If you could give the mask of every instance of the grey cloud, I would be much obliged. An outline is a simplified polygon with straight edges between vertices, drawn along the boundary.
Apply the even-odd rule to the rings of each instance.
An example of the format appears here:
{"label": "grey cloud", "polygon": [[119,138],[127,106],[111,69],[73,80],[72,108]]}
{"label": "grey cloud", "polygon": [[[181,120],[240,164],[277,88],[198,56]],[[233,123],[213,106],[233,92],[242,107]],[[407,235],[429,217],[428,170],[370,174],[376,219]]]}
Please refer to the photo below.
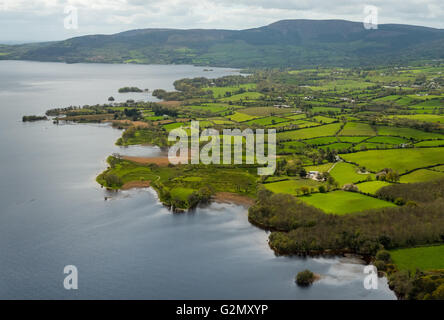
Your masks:
{"label": "grey cloud", "polygon": [[[343,19],[355,21],[362,21],[364,17],[363,9],[365,5],[376,5],[379,9],[379,23],[400,23],[421,25],[444,28],[444,2],[440,0],[335,0],[202,0],[198,1],[190,0],[71,0],[67,1],[59,0],[0,0],[0,41],[10,40],[34,40],[38,41],[59,39],[93,33],[112,33],[137,28],[214,28],[241,29],[262,26],[283,19]],[[69,3],[79,8],[79,30],[68,30],[63,29],[63,7]],[[5,9],[1,4],[6,2],[9,6]]]}

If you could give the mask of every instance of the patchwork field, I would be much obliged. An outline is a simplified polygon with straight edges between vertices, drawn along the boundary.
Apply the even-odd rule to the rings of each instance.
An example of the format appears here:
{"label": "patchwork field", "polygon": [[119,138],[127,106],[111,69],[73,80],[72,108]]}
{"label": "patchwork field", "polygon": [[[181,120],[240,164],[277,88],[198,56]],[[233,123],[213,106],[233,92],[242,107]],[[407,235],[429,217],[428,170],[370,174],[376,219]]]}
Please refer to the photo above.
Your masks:
{"label": "patchwork field", "polygon": [[381,188],[386,186],[391,185],[391,183],[383,181],[367,181],[369,182],[365,182],[357,184],[357,186],[360,192],[365,193],[372,194],[376,194],[377,191]]}
{"label": "patchwork field", "polygon": [[444,177],[444,173],[442,172],[438,172],[426,169],[420,169],[406,175],[402,175],[400,178],[400,182],[403,183],[412,183],[430,181],[442,178]]}
{"label": "patchwork field", "polygon": [[331,176],[338,182],[341,188],[344,184],[354,183],[367,180],[367,177],[373,175],[366,174],[362,174],[358,173],[358,168],[354,165],[348,163],[342,162],[338,162],[333,168],[330,172]]}
{"label": "patchwork field", "polygon": [[416,148],[410,149],[374,150],[341,155],[346,161],[356,163],[361,166],[365,166],[369,171],[378,172],[385,168],[390,168],[397,171],[401,174],[414,169],[436,165],[444,163],[444,148]]}
{"label": "patchwork field", "polygon": [[340,136],[344,135],[345,136],[371,136],[376,135],[375,131],[373,129],[370,125],[366,123],[354,122],[347,122],[343,129],[339,134]]}
{"label": "patchwork field", "polygon": [[314,180],[308,179],[295,179],[293,180],[288,180],[271,183],[264,184],[265,188],[275,193],[285,193],[295,195],[299,193],[301,187],[315,188],[316,190],[322,183]]}
{"label": "patchwork field", "polygon": [[415,272],[417,268],[421,270],[431,270],[444,269],[444,245],[437,246],[430,246],[411,248],[395,250],[390,251],[391,257],[394,263],[399,269],[404,270],[409,270]]}
{"label": "patchwork field", "polygon": [[245,113],[236,112],[232,115],[227,116],[228,119],[237,122],[243,122],[258,118],[258,116],[254,116],[245,114]]}
{"label": "patchwork field", "polygon": [[281,132],[277,134],[277,140],[300,140],[313,138],[318,137],[335,135],[340,128],[340,123],[333,123],[321,126],[291,131]]}
{"label": "patchwork field", "polygon": [[300,199],[310,205],[317,207],[327,213],[334,214],[339,214],[339,215],[379,208],[388,207],[396,207],[393,203],[384,201],[357,193],[342,191],[335,191],[327,193],[318,193],[307,196],[300,197]]}
{"label": "patchwork field", "polygon": [[408,141],[402,138],[397,137],[383,136],[376,136],[378,137],[373,137],[365,141],[371,143],[390,144],[398,145],[400,144],[407,143]]}
{"label": "patchwork field", "polygon": [[402,137],[408,139],[422,140],[439,139],[444,139],[444,135],[437,133],[426,132],[411,128],[398,127],[378,126],[377,129],[378,135],[382,135]]}

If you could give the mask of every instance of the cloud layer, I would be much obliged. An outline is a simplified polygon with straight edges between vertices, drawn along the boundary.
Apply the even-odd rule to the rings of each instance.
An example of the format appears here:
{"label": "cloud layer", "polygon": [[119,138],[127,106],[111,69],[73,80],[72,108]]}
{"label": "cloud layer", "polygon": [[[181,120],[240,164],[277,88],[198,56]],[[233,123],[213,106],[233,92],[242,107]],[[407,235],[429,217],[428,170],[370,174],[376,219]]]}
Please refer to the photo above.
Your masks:
{"label": "cloud layer", "polygon": [[[57,40],[81,35],[103,33],[108,34],[138,28],[207,28],[242,29],[262,26],[283,19],[343,19],[355,21],[364,21],[364,7],[369,4],[378,7],[378,23],[396,23],[421,25],[444,29],[444,2],[440,0],[373,0],[369,1],[353,0],[196,0],[6,0],[0,0],[0,42]],[[64,29],[64,9],[67,5],[77,7],[79,28],[74,30]]]}

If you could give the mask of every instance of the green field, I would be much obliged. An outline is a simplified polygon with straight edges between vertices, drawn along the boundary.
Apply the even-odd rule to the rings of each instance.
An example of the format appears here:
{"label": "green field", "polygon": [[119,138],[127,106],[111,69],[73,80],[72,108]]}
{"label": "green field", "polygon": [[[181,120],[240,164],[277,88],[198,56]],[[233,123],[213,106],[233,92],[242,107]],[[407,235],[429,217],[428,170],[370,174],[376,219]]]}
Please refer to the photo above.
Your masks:
{"label": "green field", "polygon": [[403,183],[412,183],[430,181],[442,178],[444,177],[444,173],[430,170],[426,169],[420,169],[406,175],[401,176],[400,178],[400,182]]}
{"label": "green field", "polygon": [[[283,109],[274,107],[252,107],[248,108],[243,108],[239,110],[237,110],[245,114],[258,117],[263,117],[275,115],[284,115],[288,113],[288,110]],[[305,117],[307,115],[303,114],[299,116],[301,116]],[[289,117],[285,118],[293,119],[290,115]]]}
{"label": "green field", "polygon": [[377,127],[378,135],[396,136],[405,138],[409,139],[411,138],[417,140],[441,139],[444,139],[444,135],[437,133],[426,132],[411,128],[396,127],[381,126]]}
{"label": "green field", "polygon": [[341,142],[358,143],[370,137],[366,136],[340,136],[338,137]]}
{"label": "green field", "polygon": [[440,146],[444,146],[444,140],[431,140],[427,141],[423,141],[415,144],[415,146],[422,147]]}
{"label": "green field", "polygon": [[320,145],[324,145],[338,142],[338,140],[336,137],[332,136],[333,137],[323,137],[310,139],[304,140],[302,141],[308,145],[316,145],[314,146]]}
{"label": "green field", "polygon": [[372,127],[368,124],[367,123],[353,122],[347,122],[342,130],[339,135],[342,136],[372,136],[376,134]]}
{"label": "green field", "polygon": [[295,179],[293,180],[288,180],[271,183],[264,184],[265,188],[275,193],[285,193],[295,195],[297,195],[300,188],[303,187],[313,188],[317,189],[323,183],[310,179]]}
{"label": "green field", "polygon": [[257,118],[257,116],[253,116],[238,112],[236,112],[232,115],[227,116],[227,118],[233,121],[238,122],[243,122],[251,120]]}
{"label": "green field", "polygon": [[406,143],[408,142],[404,139],[398,137],[382,136],[376,136],[378,137],[373,137],[365,141],[371,143],[390,144],[398,145],[401,144]]}
{"label": "green field", "polygon": [[365,182],[357,184],[358,189],[363,193],[374,194],[381,188],[386,186],[391,185],[391,183],[383,181],[367,181],[369,182]]}
{"label": "green field", "polygon": [[328,145],[320,146],[319,149],[330,150],[335,150],[339,153],[341,153],[342,150],[347,150],[352,147],[352,144],[348,143],[340,142],[331,144]]}
{"label": "green field", "polygon": [[344,184],[355,183],[361,181],[365,181],[369,175],[367,174],[359,174],[357,167],[351,164],[343,162],[338,162],[330,172],[331,176],[338,182],[341,188]]}
{"label": "green field", "polygon": [[312,118],[314,121],[326,124],[331,123],[337,121],[337,119],[333,118],[331,118],[323,116],[316,116]]}
{"label": "green field", "polygon": [[184,123],[171,123],[169,124],[164,125],[162,126],[166,129],[164,130],[170,131],[174,129],[180,128],[181,127],[185,125]]}
{"label": "green field", "polygon": [[392,259],[395,265],[401,270],[409,270],[415,272],[417,268],[421,270],[431,270],[444,269],[444,244],[439,246],[430,246],[411,248],[395,250],[391,250],[390,253]]}
{"label": "green field", "polygon": [[373,150],[341,155],[346,161],[356,163],[361,166],[365,166],[369,171],[378,172],[385,168],[390,168],[399,172],[400,174],[418,168],[441,164],[444,162],[444,148],[410,148],[408,149],[374,150]]}
{"label": "green field", "polygon": [[189,196],[195,191],[194,189],[179,187],[171,189],[171,196],[175,198],[179,199],[183,201],[187,201]]}
{"label": "green field", "polygon": [[246,93],[237,94],[230,97],[222,98],[221,101],[232,101],[237,102],[243,100],[255,100],[260,98],[264,95],[258,92],[244,92]]}
{"label": "green field", "polygon": [[444,116],[439,115],[427,114],[417,114],[413,115],[398,115],[394,117],[401,118],[409,119],[413,120],[427,122],[444,123]]}
{"label": "green field", "polygon": [[317,137],[330,136],[335,135],[340,128],[340,123],[333,123],[325,125],[311,128],[307,128],[298,130],[282,132],[278,133],[277,136],[278,140],[300,140],[313,138]]}
{"label": "green field", "polygon": [[261,118],[248,121],[246,124],[251,125],[255,124],[263,126],[280,123],[283,122],[289,121],[289,120],[284,118],[273,116],[268,116],[270,117]]}
{"label": "green field", "polygon": [[318,193],[307,196],[299,197],[305,202],[322,210],[327,213],[335,214],[339,214],[339,215],[379,208],[388,207],[396,207],[393,203],[384,201],[357,193],[342,191],[334,191],[327,193]]}
{"label": "green field", "polygon": [[327,172],[328,172],[333,165],[333,163],[326,163],[324,164],[312,166],[306,166],[304,167],[307,172],[310,171]]}

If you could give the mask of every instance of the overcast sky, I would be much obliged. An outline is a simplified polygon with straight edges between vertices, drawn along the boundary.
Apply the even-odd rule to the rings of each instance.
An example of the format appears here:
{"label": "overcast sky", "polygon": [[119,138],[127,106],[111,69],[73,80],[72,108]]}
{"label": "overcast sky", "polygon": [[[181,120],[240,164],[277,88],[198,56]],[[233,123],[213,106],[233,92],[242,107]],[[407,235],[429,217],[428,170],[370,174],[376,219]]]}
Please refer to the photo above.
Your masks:
{"label": "overcast sky", "polygon": [[[367,4],[378,7],[378,23],[398,23],[428,26],[438,28],[444,28],[444,0],[371,0],[367,1],[353,0],[159,0],[0,0],[0,43],[11,42],[23,42],[66,39],[71,37],[89,34],[109,34],[136,28],[208,28],[243,29],[263,26],[282,19],[343,19],[355,21],[363,21],[365,16],[364,8]],[[77,8],[78,16],[78,29],[64,29],[64,21],[67,15],[63,12],[66,6],[73,6]]]}

